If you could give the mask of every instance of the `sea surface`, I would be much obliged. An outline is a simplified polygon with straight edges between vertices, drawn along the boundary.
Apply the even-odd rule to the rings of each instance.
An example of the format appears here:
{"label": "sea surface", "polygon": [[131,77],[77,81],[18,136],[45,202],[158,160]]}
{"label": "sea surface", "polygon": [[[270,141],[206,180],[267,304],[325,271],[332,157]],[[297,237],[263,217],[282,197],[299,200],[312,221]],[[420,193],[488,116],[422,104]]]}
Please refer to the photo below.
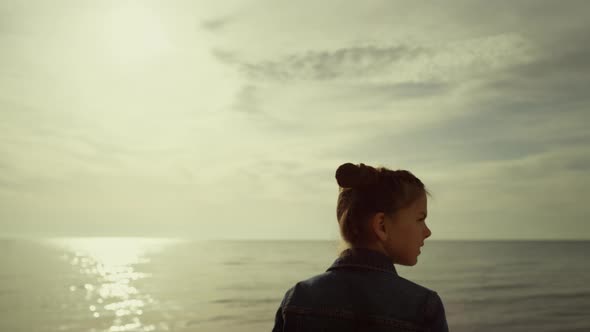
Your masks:
{"label": "sea surface", "polygon": [[[0,239],[0,331],[23,332],[48,331],[271,331],[274,321],[274,315],[286,290],[298,281],[323,272],[332,264],[338,252],[336,241],[195,241],[147,238],[91,238],[13,239]],[[450,331],[590,331],[590,241],[507,241],[471,242],[431,240],[426,242],[416,267],[396,266],[401,276],[437,291],[443,299]]]}

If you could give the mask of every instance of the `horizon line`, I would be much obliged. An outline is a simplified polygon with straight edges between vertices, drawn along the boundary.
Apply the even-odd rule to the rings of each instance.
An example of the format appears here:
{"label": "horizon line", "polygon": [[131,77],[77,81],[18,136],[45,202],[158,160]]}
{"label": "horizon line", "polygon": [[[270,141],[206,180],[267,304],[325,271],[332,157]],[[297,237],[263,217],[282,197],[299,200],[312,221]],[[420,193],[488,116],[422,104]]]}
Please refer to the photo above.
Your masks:
{"label": "horizon line", "polygon": [[[205,238],[181,236],[171,235],[167,236],[145,235],[114,235],[110,234],[94,235],[81,234],[75,235],[54,234],[52,235],[26,234],[0,234],[0,239],[48,239],[71,238],[117,238],[140,239],[170,239],[192,241],[261,241],[295,241],[338,242],[342,241],[341,239],[327,238],[282,238],[278,237],[274,238],[240,238],[236,237],[218,238]],[[540,237],[536,238],[446,238],[430,239],[427,241],[442,242],[448,241],[459,242],[480,242],[525,241],[590,241],[590,238],[547,238]]]}

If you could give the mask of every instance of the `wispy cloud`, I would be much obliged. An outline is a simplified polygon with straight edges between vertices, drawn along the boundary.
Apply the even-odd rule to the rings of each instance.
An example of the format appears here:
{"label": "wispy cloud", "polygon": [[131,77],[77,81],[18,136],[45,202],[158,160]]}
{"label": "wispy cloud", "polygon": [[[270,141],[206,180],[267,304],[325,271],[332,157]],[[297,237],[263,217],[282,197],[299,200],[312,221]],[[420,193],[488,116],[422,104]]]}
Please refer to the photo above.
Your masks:
{"label": "wispy cloud", "polygon": [[221,18],[217,18],[203,21],[201,24],[201,27],[207,30],[215,32],[222,30],[224,27],[231,23],[231,18],[229,17],[225,17]]}
{"label": "wispy cloud", "polygon": [[370,75],[374,75],[383,71],[394,63],[406,58],[415,57],[425,51],[420,49],[412,49],[405,46],[389,47],[365,46],[367,47],[357,47],[345,48],[332,51],[311,51],[304,54],[295,54],[279,60],[253,64],[243,64],[242,69],[248,77],[255,79],[268,79],[281,81],[296,80],[329,80]]}
{"label": "wispy cloud", "polygon": [[250,79],[286,82],[297,80],[308,81],[326,81],[343,80],[359,82],[395,82],[445,80],[461,79],[482,74],[520,62],[527,62],[531,57],[528,41],[517,35],[508,34],[448,43],[418,45],[414,44],[353,46],[331,50],[310,50],[305,52],[292,54],[275,59],[254,63],[241,60],[237,52],[217,50],[213,53],[220,61],[235,66]]}

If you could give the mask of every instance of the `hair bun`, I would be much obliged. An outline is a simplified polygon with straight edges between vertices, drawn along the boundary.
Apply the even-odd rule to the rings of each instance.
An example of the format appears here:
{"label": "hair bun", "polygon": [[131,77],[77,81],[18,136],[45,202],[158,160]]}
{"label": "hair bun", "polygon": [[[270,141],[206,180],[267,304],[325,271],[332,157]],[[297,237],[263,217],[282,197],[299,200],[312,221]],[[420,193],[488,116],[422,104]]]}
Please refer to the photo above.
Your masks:
{"label": "hair bun", "polygon": [[367,166],[362,163],[358,166],[351,163],[347,163],[340,165],[336,171],[336,179],[339,186],[343,188],[352,188],[373,183],[375,183],[377,179],[377,171],[373,167]]}

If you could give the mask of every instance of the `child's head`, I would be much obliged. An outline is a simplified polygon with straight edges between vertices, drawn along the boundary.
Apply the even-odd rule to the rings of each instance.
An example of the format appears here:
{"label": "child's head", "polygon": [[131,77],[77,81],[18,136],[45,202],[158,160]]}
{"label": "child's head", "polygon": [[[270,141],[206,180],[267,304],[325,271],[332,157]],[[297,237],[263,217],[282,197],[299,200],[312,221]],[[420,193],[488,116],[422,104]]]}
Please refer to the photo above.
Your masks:
{"label": "child's head", "polygon": [[394,171],[383,167],[375,168],[363,164],[357,165],[347,163],[340,166],[336,172],[336,178],[340,188],[337,205],[337,216],[342,238],[346,243],[347,247],[362,247],[375,249],[384,253],[391,257],[394,263],[405,265],[415,265],[424,240],[432,234],[425,223],[427,211],[427,198],[428,192],[422,182],[410,172],[405,170]]}

